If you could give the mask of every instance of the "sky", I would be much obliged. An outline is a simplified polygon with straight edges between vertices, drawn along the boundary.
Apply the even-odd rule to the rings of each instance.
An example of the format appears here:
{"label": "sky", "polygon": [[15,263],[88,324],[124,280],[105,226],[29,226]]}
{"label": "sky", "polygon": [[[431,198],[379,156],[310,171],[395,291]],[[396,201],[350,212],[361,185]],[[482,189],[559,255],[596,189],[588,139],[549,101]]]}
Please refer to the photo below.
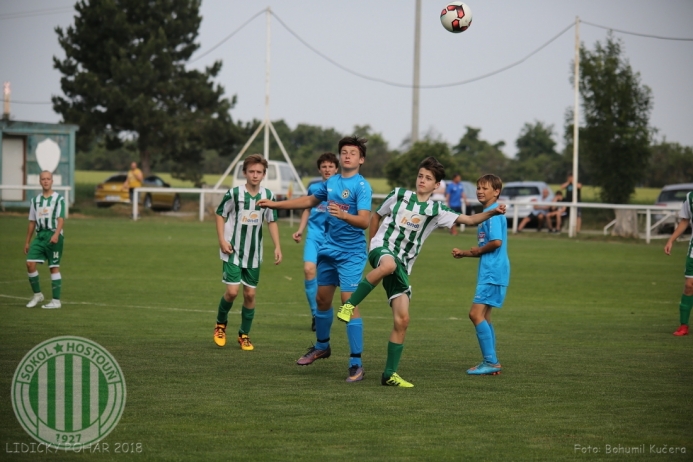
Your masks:
{"label": "sky", "polygon": [[[217,80],[228,96],[236,95],[238,100],[230,115],[238,122],[265,118],[266,16],[261,14],[207,55],[196,59],[267,7],[306,43],[353,74],[336,66],[299,41],[275,17],[271,17],[270,62],[270,120],[283,119],[292,129],[302,123],[334,129],[348,135],[356,125],[368,125],[394,148],[399,148],[411,134],[413,65],[415,1],[351,0],[345,2],[246,0],[203,0],[201,10],[203,18],[197,41],[201,45],[189,66],[201,69],[220,59],[224,64]],[[559,34],[579,16],[582,21],[631,32],[667,37],[692,38],[693,1],[687,0],[648,1],[636,0],[533,0],[522,2],[503,0],[468,0],[474,17],[470,29],[458,35],[444,30],[438,17],[446,2],[422,0],[420,85],[448,84],[479,77],[520,61]],[[480,137],[492,143],[505,142],[504,153],[511,158],[516,152],[515,141],[525,124],[538,121],[553,126],[555,142],[562,149],[566,111],[572,111],[574,96],[571,73],[575,50],[575,28],[571,28],[523,63],[502,72],[464,85],[420,90],[420,137],[429,136],[455,145],[469,126],[481,129]],[[39,122],[61,122],[50,104],[19,104],[23,102],[47,103],[53,95],[61,95],[60,74],[52,66],[52,57],[64,58],[54,28],[73,24],[72,2],[61,0],[0,0],[0,82],[12,82],[12,119]],[[624,56],[641,76],[641,82],[652,89],[654,103],[649,124],[658,130],[657,138],[693,147],[693,41],[674,41],[613,33],[623,41]],[[580,23],[580,41],[590,49],[607,38],[607,30]],[[394,86],[360,77],[355,73],[405,86]]]}

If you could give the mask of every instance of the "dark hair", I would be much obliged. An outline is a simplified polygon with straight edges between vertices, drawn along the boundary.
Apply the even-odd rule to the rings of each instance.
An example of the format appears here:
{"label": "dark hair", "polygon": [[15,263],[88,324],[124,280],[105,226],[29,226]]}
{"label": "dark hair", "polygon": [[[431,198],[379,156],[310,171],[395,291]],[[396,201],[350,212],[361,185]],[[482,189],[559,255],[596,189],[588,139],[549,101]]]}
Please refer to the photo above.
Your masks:
{"label": "dark hair", "polygon": [[246,172],[248,166],[254,164],[262,164],[266,173],[268,167],[268,163],[266,159],[262,155],[258,154],[252,154],[244,159],[243,166],[243,172]]}
{"label": "dark hair", "polygon": [[461,174],[459,173],[455,173],[452,177],[453,179],[457,177],[460,177],[461,179]]}
{"label": "dark hair", "polygon": [[342,138],[339,142],[339,151],[341,154],[341,149],[345,146],[354,146],[358,148],[360,152],[361,157],[366,157],[366,153],[367,147],[366,148],[367,139],[363,138],[358,138],[356,135],[351,137],[346,137]]}
{"label": "dark hair", "polygon": [[477,181],[477,185],[484,184],[489,184],[493,190],[502,190],[503,185],[501,178],[495,175],[491,174],[487,174],[480,177]]}
{"label": "dark hair", "polygon": [[419,165],[419,169],[424,169],[428,170],[433,173],[435,178],[436,182],[440,182],[441,180],[445,178],[445,171],[444,167],[436,158],[431,156],[423,160]]}
{"label": "dark hair", "polygon": [[326,152],[319,156],[317,160],[317,166],[319,170],[320,168],[322,163],[327,162],[332,163],[334,164],[336,168],[339,168],[339,161],[337,157],[334,153],[328,152]]}

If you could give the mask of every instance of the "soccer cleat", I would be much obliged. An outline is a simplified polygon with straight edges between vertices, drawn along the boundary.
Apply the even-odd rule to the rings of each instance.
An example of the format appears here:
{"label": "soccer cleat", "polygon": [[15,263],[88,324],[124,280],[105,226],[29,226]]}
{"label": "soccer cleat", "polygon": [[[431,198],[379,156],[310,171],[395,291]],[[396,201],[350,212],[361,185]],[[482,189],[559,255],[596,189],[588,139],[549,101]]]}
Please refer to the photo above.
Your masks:
{"label": "soccer cleat", "polygon": [[381,380],[381,384],[384,386],[393,386],[398,387],[409,388],[414,387],[414,384],[408,382],[402,378],[396,373],[393,373],[390,378],[386,378],[384,374],[382,375]]}
{"label": "soccer cleat", "polygon": [[349,367],[349,374],[345,382],[351,383],[363,380],[365,373],[363,367],[358,365],[354,365]]}
{"label": "soccer cleat", "polygon": [[241,334],[238,338],[238,342],[240,346],[241,349],[245,351],[252,351],[254,348],[247,334]]}
{"label": "soccer cleat", "polygon": [[675,336],[683,336],[688,335],[688,331],[689,329],[688,325],[683,324],[678,328],[679,329],[672,334]]}
{"label": "soccer cleat", "polygon": [[500,363],[495,364],[491,364],[486,362],[482,362],[477,365],[471,368],[465,372],[469,375],[499,375],[502,369]]}
{"label": "soccer cleat", "polygon": [[26,306],[27,308],[31,308],[35,307],[38,303],[44,300],[44,298],[43,294],[39,292],[40,293],[35,293],[32,298],[27,304]]}
{"label": "soccer cleat", "polygon": [[339,307],[337,314],[337,318],[341,321],[345,322],[349,322],[355,308],[353,305],[347,302],[343,305]]}
{"label": "soccer cleat", "polygon": [[308,350],[307,353],[297,360],[296,365],[310,365],[315,361],[319,359],[325,359],[331,356],[331,349],[329,346],[324,350],[317,349],[315,346],[311,346]]}
{"label": "soccer cleat", "polygon": [[213,338],[216,345],[220,347],[224,347],[226,343],[226,336],[225,332],[226,326],[225,324],[217,323],[214,332]]}
{"label": "soccer cleat", "polygon": [[315,320],[315,316],[312,316],[312,320],[311,329],[314,333],[316,331]]}
{"label": "soccer cleat", "polygon": [[61,308],[61,303],[59,299],[53,299],[47,304],[42,306],[43,309],[57,309]]}

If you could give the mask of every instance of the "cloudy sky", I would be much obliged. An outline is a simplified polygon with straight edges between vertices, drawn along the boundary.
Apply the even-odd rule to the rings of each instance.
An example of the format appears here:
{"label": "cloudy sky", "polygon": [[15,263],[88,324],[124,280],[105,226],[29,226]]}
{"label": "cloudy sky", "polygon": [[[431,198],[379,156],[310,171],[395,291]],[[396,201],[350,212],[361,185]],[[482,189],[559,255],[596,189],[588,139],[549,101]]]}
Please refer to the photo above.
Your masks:
{"label": "cloudy sky", "polygon": [[[273,16],[271,20],[271,120],[284,119],[292,128],[301,123],[330,127],[347,134],[356,125],[368,124],[396,149],[411,132],[412,75],[415,1],[353,0],[338,2],[303,0],[298,2],[263,0],[203,0],[198,52],[193,60],[209,50],[255,15],[269,6],[275,15],[312,48],[353,73],[341,69],[304,45]],[[469,30],[461,34],[448,33],[440,24],[439,14],[446,2],[422,0],[421,85],[437,85],[459,82],[479,77],[520,61],[556,36],[579,17],[584,21],[624,31],[667,37],[692,38],[693,1],[687,0],[648,1],[634,0],[533,0],[522,2],[506,0],[469,0],[474,20]],[[420,137],[429,134],[453,144],[465,133],[465,126],[481,128],[481,137],[491,142],[504,141],[507,156],[516,154],[514,143],[524,124],[539,121],[553,125],[556,143],[561,147],[565,114],[574,105],[570,73],[576,35],[573,27],[526,61],[501,73],[463,85],[421,90]],[[50,104],[19,104],[49,102],[51,95],[60,94],[59,74],[52,66],[52,56],[64,57],[53,28],[68,26],[73,22],[72,2],[61,0],[0,0],[0,80],[12,82],[12,117],[17,120],[60,122]],[[655,39],[614,32],[623,40],[625,55],[655,96],[651,124],[669,141],[693,146],[693,42]],[[264,118],[266,23],[263,13],[218,47],[189,65],[200,68],[222,59],[224,67],[218,79],[228,95],[237,95],[239,101],[232,111],[233,119],[245,121]],[[606,38],[607,30],[581,23],[580,40],[590,48]],[[390,85],[372,79],[403,85]]]}

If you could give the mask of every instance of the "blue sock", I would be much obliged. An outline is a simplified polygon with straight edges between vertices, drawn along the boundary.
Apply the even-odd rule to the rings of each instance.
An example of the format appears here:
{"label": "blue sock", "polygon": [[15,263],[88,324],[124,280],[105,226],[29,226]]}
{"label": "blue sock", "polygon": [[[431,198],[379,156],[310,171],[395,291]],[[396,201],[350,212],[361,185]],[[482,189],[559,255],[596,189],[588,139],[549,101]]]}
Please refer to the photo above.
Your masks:
{"label": "blue sock", "polygon": [[305,290],[306,295],[307,299],[311,312],[312,316],[316,316],[317,306],[316,298],[317,292],[317,279],[315,278],[311,280],[304,280]]}
{"label": "blue sock", "polygon": [[496,341],[495,330],[492,324],[490,323],[488,323],[489,327],[491,331],[493,343],[494,352],[495,352],[496,346]]}
{"label": "blue sock", "polygon": [[361,355],[363,348],[363,323],[361,318],[350,319],[346,326],[347,336],[349,341],[351,356],[349,366],[362,366]]}
{"label": "blue sock", "polygon": [[478,340],[485,363],[486,362],[492,364],[497,364],[498,362],[496,355],[494,341],[494,337],[492,329],[487,321],[485,319],[475,327]]}
{"label": "blue sock", "polygon": [[331,307],[326,311],[316,310],[316,338],[317,340],[315,346],[317,349],[324,350],[329,347],[330,333],[333,320],[333,307]]}

